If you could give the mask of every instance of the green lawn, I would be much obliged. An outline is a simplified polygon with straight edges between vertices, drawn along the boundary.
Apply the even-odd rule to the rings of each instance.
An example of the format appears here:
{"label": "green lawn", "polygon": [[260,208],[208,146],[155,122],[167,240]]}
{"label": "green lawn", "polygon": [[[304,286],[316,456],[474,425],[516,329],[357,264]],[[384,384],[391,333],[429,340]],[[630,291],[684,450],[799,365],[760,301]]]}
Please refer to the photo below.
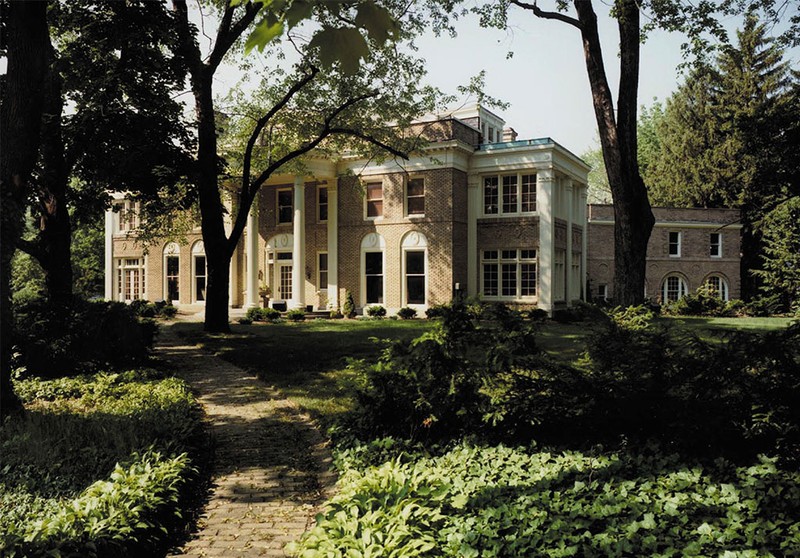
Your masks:
{"label": "green lawn", "polygon": [[[224,359],[258,375],[267,382],[281,389],[284,394],[313,415],[324,425],[330,425],[344,412],[352,407],[355,377],[347,368],[348,359],[376,359],[383,346],[380,340],[410,340],[429,330],[434,322],[419,319],[415,320],[319,320],[299,323],[232,325],[232,333],[223,335],[204,335],[200,324],[179,323],[174,325],[180,334],[188,337]],[[741,318],[663,317],[657,322],[674,326],[676,333],[694,333],[706,339],[718,332],[775,330],[787,326],[792,320],[783,318]],[[538,338],[541,347],[552,356],[566,363],[575,361],[583,354],[585,339],[592,330],[591,323],[586,322],[567,324],[547,322],[542,325]]]}

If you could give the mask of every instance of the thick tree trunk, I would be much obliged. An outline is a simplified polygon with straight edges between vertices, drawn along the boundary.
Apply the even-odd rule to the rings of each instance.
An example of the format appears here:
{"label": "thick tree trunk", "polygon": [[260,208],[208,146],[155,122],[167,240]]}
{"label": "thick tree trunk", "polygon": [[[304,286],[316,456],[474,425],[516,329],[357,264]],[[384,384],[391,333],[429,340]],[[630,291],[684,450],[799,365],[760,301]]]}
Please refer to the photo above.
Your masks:
{"label": "thick tree trunk", "polygon": [[11,355],[13,340],[13,312],[11,306],[11,262],[22,231],[22,216],[31,173],[37,160],[42,116],[43,86],[48,64],[49,33],[46,20],[47,4],[36,0],[27,2],[10,2],[6,7],[7,74],[0,113],[0,137],[4,141],[0,161],[0,202],[2,206],[0,213],[0,418],[23,408],[14,392],[11,381]]}
{"label": "thick tree trunk", "polygon": [[640,304],[644,299],[647,245],[655,221],[644,184],[639,172],[637,156],[637,111],[640,31],[638,6],[634,0],[618,0],[616,5],[620,34],[620,77],[618,115],[614,114],[614,103],[605,73],[596,17],[590,0],[574,0],[581,28],[585,57],[601,144],[615,211],[615,248],[614,297],[615,303],[626,306]]}

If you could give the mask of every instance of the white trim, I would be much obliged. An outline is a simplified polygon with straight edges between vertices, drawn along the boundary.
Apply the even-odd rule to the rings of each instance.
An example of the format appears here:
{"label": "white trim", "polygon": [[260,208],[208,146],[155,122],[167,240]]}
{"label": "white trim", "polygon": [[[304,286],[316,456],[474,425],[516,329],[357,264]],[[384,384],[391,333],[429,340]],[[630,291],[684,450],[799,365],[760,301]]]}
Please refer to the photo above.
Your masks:
{"label": "white trim", "polygon": [[[405,218],[412,219],[418,219],[426,217],[426,212],[428,208],[427,199],[428,190],[424,176],[408,176],[403,182],[403,213]],[[425,210],[421,213],[412,214],[409,212],[408,203],[409,198],[408,189],[409,184],[414,180],[418,180],[422,182],[423,188],[423,192],[422,196],[414,196],[415,199],[421,197],[423,201],[423,205]]]}
{"label": "white trim", "polygon": [[[659,228],[679,228],[702,229],[708,229],[708,228],[720,230],[724,229],[739,230],[742,228],[742,224],[727,224],[716,222],[689,222],[667,221],[660,221],[655,223],[654,227]],[[588,223],[594,225],[614,225],[614,219],[596,219],[589,219]]]}
{"label": "white trim", "polygon": [[[680,258],[682,254],[682,231],[677,231],[672,230],[668,232],[667,238],[668,256],[671,258]],[[677,253],[672,253],[673,244],[677,244]],[[673,234],[677,235],[677,243],[673,243],[672,238]]]}
{"label": "white trim", "polygon": [[[416,231],[411,231],[405,234],[401,242],[401,306],[406,306],[420,310],[424,310],[428,307],[430,298],[429,291],[429,278],[428,241],[426,237],[423,233]],[[410,303],[408,300],[408,293],[407,282],[408,278],[407,269],[407,256],[408,252],[423,252],[424,303]]]}
{"label": "white trim", "polygon": [[[363,219],[366,221],[377,221],[383,219],[385,214],[385,184],[383,180],[365,180],[364,185]],[[369,187],[379,185],[380,185],[381,191],[381,196],[380,200],[381,206],[381,210],[379,215],[369,216],[368,213],[369,202],[378,200],[370,200],[369,195]]]}
{"label": "white trim", "polygon": [[[384,237],[378,233],[373,233],[366,234],[361,242],[360,253],[360,292],[359,297],[360,305],[365,308],[368,305],[377,305],[386,306],[386,245]],[[381,297],[384,302],[367,302],[366,269],[366,253],[382,253],[382,263],[381,274],[382,280]]]}
{"label": "white trim", "polygon": [[[709,233],[709,254],[711,258],[717,259],[723,257],[723,233],[715,231]],[[718,242],[715,244],[718,248],[718,254],[711,254],[711,247],[715,245],[711,240],[712,235],[717,235]]]}

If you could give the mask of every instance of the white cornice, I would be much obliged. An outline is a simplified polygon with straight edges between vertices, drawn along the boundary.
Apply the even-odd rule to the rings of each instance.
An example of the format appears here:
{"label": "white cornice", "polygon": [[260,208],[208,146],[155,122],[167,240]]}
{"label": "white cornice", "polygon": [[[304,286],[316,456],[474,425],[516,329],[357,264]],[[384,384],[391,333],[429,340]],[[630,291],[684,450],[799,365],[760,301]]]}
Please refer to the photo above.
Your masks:
{"label": "white cornice", "polygon": [[340,175],[350,171],[362,176],[369,176],[401,172],[415,172],[448,168],[453,168],[466,173],[469,169],[469,159],[473,151],[471,146],[459,140],[449,140],[449,141],[433,143],[425,148],[419,153],[412,154],[408,160],[398,159],[387,159],[379,163],[371,163],[366,159],[362,158],[348,157],[340,160],[337,169]]}
{"label": "white cornice", "polygon": [[[660,228],[674,228],[703,229],[721,229],[726,228],[738,230],[742,228],[742,224],[738,223],[730,223],[730,224],[715,222],[689,222],[667,221],[657,221],[654,226]],[[589,219],[589,224],[606,225],[613,225],[615,220],[604,219]]]}

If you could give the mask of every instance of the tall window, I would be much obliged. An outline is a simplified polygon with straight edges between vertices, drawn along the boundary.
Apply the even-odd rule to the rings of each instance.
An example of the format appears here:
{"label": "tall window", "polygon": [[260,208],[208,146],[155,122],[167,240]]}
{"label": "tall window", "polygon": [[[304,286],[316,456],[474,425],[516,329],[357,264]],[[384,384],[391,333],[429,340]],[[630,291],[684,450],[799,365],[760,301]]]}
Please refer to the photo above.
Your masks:
{"label": "tall window", "polygon": [[328,220],[328,189],[325,185],[318,188],[318,219],[320,222],[324,222]]}
{"label": "tall window", "polygon": [[536,212],[536,174],[521,175],[521,205],[520,210],[523,212]]}
{"label": "tall window", "polygon": [[328,254],[323,252],[318,254],[318,290],[327,290],[328,286]]}
{"label": "tall window", "polygon": [[606,284],[600,284],[598,287],[598,297],[599,299],[604,301],[608,299],[608,285]]}
{"label": "tall window", "polygon": [[527,250],[507,249],[505,250],[488,250],[482,252],[482,294],[487,297],[497,297],[514,299],[537,296],[537,263],[535,250]]}
{"label": "tall window", "polygon": [[712,275],[706,280],[706,284],[711,292],[724,301],[728,301],[728,287],[727,283],[723,277],[716,275]]}
{"label": "tall window", "polygon": [[179,257],[171,255],[166,257],[166,273],[167,293],[166,300],[173,302],[179,302]]}
{"label": "tall window", "polygon": [[381,183],[371,183],[366,186],[367,201],[366,212],[367,218],[375,218],[383,216],[383,188]]}
{"label": "tall window", "polygon": [[425,211],[425,188],[424,179],[420,178],[413,178],[408,181],[407,188],[407,215],[424,215]]}
{"label": "tall window", "polygon": [[144,258],[121,258],[117,260],[117,291],[119,300],[129,302],[134,300],[143,299],[145,296],[145,283],[144,262]]}
{"label": "tall window", "polygon": [[131,232],[137,230],[140,226],[140,208],[141,210],[140,201],[125,200],[115,203],[119,209],[118,232]]}
{"label": "tall window", "polygon": [[581,263],[581,252],[573,252],[572,254],[570,282],[570,294],[569,292],[570,299],[575,299],[580,297],[580,287],[582,280],[580,271]]}
{"label": "tall window", "polygon": [[669,275],[664,281],[662,288],[662,302],[675,302],[687,294],[688,290],[687,284],[682,277],[675,275]]}
{"label": "tall window", "polygon": [[277,208],[278,224],[291,223],[293,219],[293,194],[291,189],[282,189],[277,191]]}
{"label": "tall window", "polygon": [[365,252],[366,304],[379,304],[383,303],[383,252]]}
{"label": "tall window", "polygon": [[207,278],[206,265],[206,259],[205,255],[194,255],[193,261],[194,265],[195,295],[195,301],[202,302],[206,300],[206,282]]}
{"label": "tall window", "polygon": [[499,211],[499,185],[498,187],[499,180],[497,176],[487,177],[484,180],[484,214],[490,215],[491,214],[497,214]]}
{"label": "tall window", "polygon": [[510,174],[512,175],[492,176],[484,177],[484,214],[489,215],[501,213],[505,215],[536,212],[536,174]]}
{"label": "tall window", "polygon": [[681,253],[681,233],[674,231],[670,231],[668,241],[668,252],[670,257],[680,257]]}
{"label": "tall window", "polygon": [[406,250],[405,256],[406,304],[426,304],[425,273],[425,252],[422,250]]}
{"label": "tall window", "polygon": [[715,233],[710,233],[710,257],[722,257],[722,238],[721,233]]}
{"label": "tall window", "polygon": [[554,287],[553,292],[553,300],[558,301],[562,301],[566,300],[566,250],[562,249],[554,249],[553,280]]}

